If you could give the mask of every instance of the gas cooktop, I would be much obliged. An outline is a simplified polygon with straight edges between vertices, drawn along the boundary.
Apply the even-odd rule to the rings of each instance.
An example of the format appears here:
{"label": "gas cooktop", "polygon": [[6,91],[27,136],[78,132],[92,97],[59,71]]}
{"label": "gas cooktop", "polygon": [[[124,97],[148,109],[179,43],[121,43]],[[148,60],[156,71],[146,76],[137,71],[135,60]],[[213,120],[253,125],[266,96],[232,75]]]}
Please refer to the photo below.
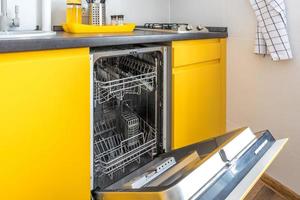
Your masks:
{"label": "gas cooktop", "polygon": [[183,23],[147,23],[142,26],[137,26],[136,29],[139,30],[155,31],[160,32],[180,33],[193,33],[206,32],[210,32],[209,29],[203,26],[197,25],[199,26],[193,26],[189,24]]}

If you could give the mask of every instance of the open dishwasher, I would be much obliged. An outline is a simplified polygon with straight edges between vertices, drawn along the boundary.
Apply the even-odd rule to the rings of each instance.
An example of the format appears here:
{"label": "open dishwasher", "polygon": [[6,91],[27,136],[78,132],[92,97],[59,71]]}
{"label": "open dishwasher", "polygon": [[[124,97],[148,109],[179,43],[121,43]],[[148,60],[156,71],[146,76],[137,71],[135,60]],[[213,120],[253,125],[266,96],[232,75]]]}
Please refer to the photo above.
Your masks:
{"label": "open dishwasher", "polygon": [[166,151],[169,145],[167,138],[167,127],[166,123],[167,113],[167,86],[166,75],[168,59],[167,47],[148,45],[136,45],[132,46],[118,47],[107,49],[94,49],[92,54],[93,84],[93,124],[92,149],[92,175],[93,189],[100,190],[107,187],[128,174],[153,160],[155,156]]}
{"label": "open dishwasher", "polygon": [[279,153],[287,141],[287,139],[276,141],[269,131],[265,131],[254,134],[249,128],[240,129],[216,138],[173,151],[170,146],[172,138],[170,127],[171,119],[170,85],[171,85],[169,48],[164,46],[146,45],[135,45],[96,49],[92,51],[92,70],[93,79],[92,90],[93,104],[92,109],[91,166],[91,182],[93,198],[99,200],[139,199],[150,200],[227,199],[242,199]]}

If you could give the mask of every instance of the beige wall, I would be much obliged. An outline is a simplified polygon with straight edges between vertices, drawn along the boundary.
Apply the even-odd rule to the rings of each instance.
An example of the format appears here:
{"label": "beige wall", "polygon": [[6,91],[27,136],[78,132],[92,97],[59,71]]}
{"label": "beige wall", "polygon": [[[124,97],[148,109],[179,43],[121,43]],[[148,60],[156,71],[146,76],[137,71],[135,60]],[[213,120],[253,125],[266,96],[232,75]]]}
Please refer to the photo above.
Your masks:
{"label": "beige wall", "polygon": [[300,34],[300,0],[286,0],[288,12],[289,26],[290,36],[295,58],[291,61],[277,62],[272,62],[270,57],[263,57],[252,54],[255,31],[256,21],[248,0],[171,0],[171,21],[186,21],[193,24],[203,24],[229,27],[228,52],[228,130],[243,126],[249,126],[256,131],[264,129],[270,129],[277,138],[290,138],[288,145],[267,172],[300,194],[300,174],[299,170],[300,162]]}

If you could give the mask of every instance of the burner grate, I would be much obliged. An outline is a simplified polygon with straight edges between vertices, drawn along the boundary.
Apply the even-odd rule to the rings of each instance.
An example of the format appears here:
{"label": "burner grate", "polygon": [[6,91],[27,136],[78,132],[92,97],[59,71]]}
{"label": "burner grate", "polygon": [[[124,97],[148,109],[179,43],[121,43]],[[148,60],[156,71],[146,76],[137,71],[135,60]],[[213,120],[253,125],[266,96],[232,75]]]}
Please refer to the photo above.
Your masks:
{"label": "burner grate", "polygon": [[181,26],[186,26],[189,24],[181,23],[145,23],[144,26],[144,28],[153,29],[159,29],[168,30],[172,30],[176,29]]}
{"label": "burner grate", "polygon": [[194,26],[184,23],[145,23],[145,24],[141,26],[137,26],[136,29],[140,30],[149,31],[163,32],[174,33],[198,33],[202,32],[206,33],[210,32],[206,27],[202,26]]}

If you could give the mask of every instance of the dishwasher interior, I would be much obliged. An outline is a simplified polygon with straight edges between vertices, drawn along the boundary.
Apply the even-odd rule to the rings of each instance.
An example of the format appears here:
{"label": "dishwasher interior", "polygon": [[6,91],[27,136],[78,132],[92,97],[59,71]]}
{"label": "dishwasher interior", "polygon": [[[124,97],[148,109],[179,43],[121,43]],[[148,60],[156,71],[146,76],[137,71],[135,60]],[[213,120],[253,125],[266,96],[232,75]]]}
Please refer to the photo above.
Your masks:
{"label": "dishwasher interior", "polygon": [[92,138],[93,142],[92,153],[92,189],[97,190],[102,190],[153,160],[158,155],[166,151],[166,128],[164,124],[166,117],[166,96],[164,80],[167,63],[167,47],[149,46],[130,46],[107,49],[95,49],[92,54],[93,64],[93,134]]}

